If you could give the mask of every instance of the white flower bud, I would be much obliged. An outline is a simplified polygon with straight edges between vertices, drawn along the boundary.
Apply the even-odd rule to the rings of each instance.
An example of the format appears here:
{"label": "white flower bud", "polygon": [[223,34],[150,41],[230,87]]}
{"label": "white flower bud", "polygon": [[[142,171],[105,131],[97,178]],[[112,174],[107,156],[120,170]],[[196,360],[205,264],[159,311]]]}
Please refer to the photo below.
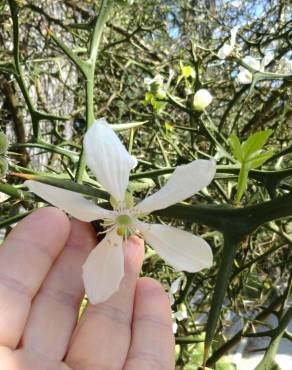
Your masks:
{"label": "white flower bud", "polygon": [[202,111],[212,102],[213,98],[209,91],[205,89],[200,89],[195,93],[193,101],[193,108],[198,111]]}

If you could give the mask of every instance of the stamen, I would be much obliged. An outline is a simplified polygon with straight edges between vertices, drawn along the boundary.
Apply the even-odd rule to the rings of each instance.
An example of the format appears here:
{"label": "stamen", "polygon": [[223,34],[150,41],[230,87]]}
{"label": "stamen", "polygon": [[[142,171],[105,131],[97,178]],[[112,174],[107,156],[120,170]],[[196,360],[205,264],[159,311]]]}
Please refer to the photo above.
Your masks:
{"label": "stamen", "polygon": [[108,228],[104,229],[106,230],[100,231],[96,234],[99,235],[105,234],[112,231],[116,226],[116,224],[112,224],[112,226]]}
{"label": "stamen", "polygon": [[128,229],[126,229],[125,234],[125,240],[124,238],[125,243],[125,247],[127,247],[128,239]]}

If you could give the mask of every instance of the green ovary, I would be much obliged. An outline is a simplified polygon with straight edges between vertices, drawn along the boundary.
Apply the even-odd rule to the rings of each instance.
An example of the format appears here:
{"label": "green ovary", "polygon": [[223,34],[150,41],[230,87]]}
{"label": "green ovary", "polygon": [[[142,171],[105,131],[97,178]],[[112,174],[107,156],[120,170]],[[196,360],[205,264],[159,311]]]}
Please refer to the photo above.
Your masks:
{"label": "green ovary", "polygon": [[127,228],[131,222],[131,220],[129,216],[125,215],[119,215],[116,219],[116,221],[119,226],[117,229],[117,231],[118,235],[123,236],[126,234],[127,230]]}
{"label": "green ovary", "polygon": [[131,220],[129,216],[127,215],[119,215],[116,220],[118,224],[122,226],[126,226],[130,224]]}

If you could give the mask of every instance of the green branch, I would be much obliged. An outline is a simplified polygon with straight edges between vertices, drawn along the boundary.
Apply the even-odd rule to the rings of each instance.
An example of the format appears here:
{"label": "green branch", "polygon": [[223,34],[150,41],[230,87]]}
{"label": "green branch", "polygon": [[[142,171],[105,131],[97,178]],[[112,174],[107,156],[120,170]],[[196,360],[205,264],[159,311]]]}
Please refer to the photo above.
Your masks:
{"label": "green branch", "polygon": [[[90,43],[89,54],[89,60],[86,62],[89,67],[85,75],[86,79],[86,126],[88,130],[93,123],[95,119],[94,108],[94,81],[96,61],[101,39],[101,36],[106,23],[107,18],[109,14],[112,4],[112,0],[103,0],[101,4],[99,13],[96,20],[93,31]],[[75,178],[77,183],[81,183],[83,179],[83,175],[86,167],[84,150],[82,149]]]}
{"label": "green branch", "polygon": [[12,73],[13,73],[21,91],[29,112],[31,117],[32,121],[33,134],[36,140],[40,140],[41,134],[39,128],[39,122],[42,120],[52,120],[50,121],[59,120],[64,121],[68,119],[67,117],[61,117],[51,114],[38,111],[34,106],[26,86],[23,72],[20,59],[19,34],[19,25],[18,16],[19,8],[15,0],[8,0],[9,5],[13,24],[13,53],[14,61],[12,69]]}

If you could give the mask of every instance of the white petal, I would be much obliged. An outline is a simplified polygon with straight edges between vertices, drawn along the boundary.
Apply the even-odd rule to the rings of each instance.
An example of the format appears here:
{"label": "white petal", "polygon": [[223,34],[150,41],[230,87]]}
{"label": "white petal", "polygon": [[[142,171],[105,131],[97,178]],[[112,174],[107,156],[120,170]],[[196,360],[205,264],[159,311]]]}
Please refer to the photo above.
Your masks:
{"label": "white petal", "polygon": [[134,221],[134,225],[143,235],[147,243],[149,243],[165,261],[179,271],[197,272],[205,268],[211,267],[213,259],[211,249],[207,242],[203,239],[188,232],[169,226],[157,224],[147,224],[138,220]]}
{"label": "white petal", "polygon": [[237,76],[237,79],[239,83],[244,84],[250,84],[252,81],[252,72],[251,74],[248,70],[244,69],[246,70],[242,70]]}
{"label": "white petal", "polygon": [[34,193],[47,202],[60,209],[63,210],[72,216],[82,221],[89,222],[94,220],[107,218],[112,219],[113,212],[105,209],[96,205],[90,201],[86,199],[80,194],[76,192],[71,191],[50,185],[31,180],[27,180],[24,184]]}
{"label": "white petal", "polygon": [[112,129],[103,118],[96,121],[88,131],[86,132],[84,140],[84,148],[87,164],[94,174],[99,183],[118,201],[123,201],[128,184],[130,170],[135,166],[136,162],[134,158],[129,154],[118,137]]}
{"label": "white petal", "polygon": [[165,186],[155,193],[145,199],[134,208],[142,213],[150,213],[155,210],[162,209],[182,201],[190,197],[209,184],[212,180],[216,171],[216,162],[213,160],[205,160],[199,159],[188,164],[177,167],[169,179]]}
{"label": "white petal", "polygon": [[91,304],[97,304],[105,301],[119,289],[120,283],[124,275],[124,256],[122,242],[123,242],[123,238],[117,234],[117,230],[115,228],[113,231],[109,232],[103,240],[92,250],[83,266],[83,279],[87,296]]}
{"label": "white petal", "polygon": [[233,49],[233,47],[232,46],[228,44],[224,44],[219,50],[217,55],[219,59],[224,59],[230,55]]}

